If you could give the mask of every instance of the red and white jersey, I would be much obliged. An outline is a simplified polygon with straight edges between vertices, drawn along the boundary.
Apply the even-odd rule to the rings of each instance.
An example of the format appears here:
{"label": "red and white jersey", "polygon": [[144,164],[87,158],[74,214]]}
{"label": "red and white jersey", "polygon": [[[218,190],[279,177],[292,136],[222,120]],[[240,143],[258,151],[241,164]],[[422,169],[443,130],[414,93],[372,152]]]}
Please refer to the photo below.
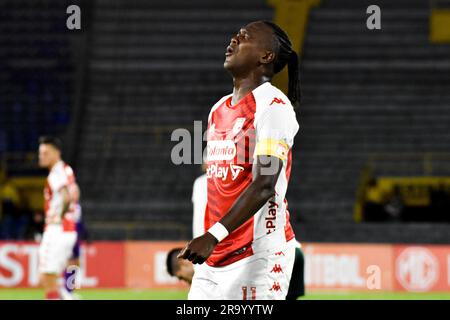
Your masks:
{"label": "red and white jersey", "polygon": [[51,225],[62,225],[64,231],[76,231],[76,226],[75,217],[78,204],[72,201],[69,206],[68,210],[62,217],[61,213],[63,208],[63,197],[61,191],[64,187],[71,188],[76,182],[74,173],[71,167],[62,161],[58,161],[52,168],[47,178],[44,190],[44,198],[45,200],[44,207],[46,219],[46,226]]}
{"label": "red and white jersey", "polygon": [[235,105],[231,105],[232,95],[228,95],[219,100],[212,108],[208,119],[207,146],[207,190],[208,198],[204,223],[205,232],[223,217],[241,194],[253,180],[253,169],[258,155],[268,155],[280,158],[283,162],[283,167],[275,187],[276,195],[267,202],[256,214],[217,245],[207,262],[211,266],[223,266],[253,255],[265,252],[269,253],[283,246],[295,236],[289,221],[289,214],[287,210],[287,202],[285,198],[291,169],[291,150],[295,136],[299,128],[295,112],[288,98],[277,88],[266,82],[248,94]]}

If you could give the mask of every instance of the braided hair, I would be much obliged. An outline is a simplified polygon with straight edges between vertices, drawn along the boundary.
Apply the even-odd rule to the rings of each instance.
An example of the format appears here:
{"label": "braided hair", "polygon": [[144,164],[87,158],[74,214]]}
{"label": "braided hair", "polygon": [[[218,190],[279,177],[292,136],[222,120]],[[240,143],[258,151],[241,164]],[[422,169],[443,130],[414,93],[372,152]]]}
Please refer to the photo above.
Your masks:
{"label": "braided hair", "polygon": [[294,106],[300,102],[301,97],[299,81],[299,60],[297,54],[292,48],[292,44],[288,36],[279,26],[272,22],[268,21],[263,21],[263,23],[270,27],[274,33],[274,48],[276,57],[273,63],[274,69],[274,73],[277,74],[287,65],[288,69],[288,97]]}

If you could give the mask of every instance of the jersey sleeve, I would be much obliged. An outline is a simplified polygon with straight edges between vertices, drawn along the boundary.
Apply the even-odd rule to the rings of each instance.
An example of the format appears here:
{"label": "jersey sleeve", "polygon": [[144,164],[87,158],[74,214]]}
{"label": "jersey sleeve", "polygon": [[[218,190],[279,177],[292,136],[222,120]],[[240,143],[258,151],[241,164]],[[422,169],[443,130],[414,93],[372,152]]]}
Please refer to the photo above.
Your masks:
{"label": "jersey sleeve", "polygon": [[58,170],[56,171],[51,173],[48,180],[50,187],[54,192],[56,192],[69,185],[69,181],[67,176],[64,171],[65,170]]}
{"label": "jersey sleeve", "polygon": [[291,106],[285,105],[274,105],[266,108],[265,112],[261,116],[256,124],[256,137],[255,156],[262,155],[274,156],[279,158],[284,161],[287,158],[289,150],[292,146],[294,142],[294,138],[299,129],[299,125],[297,121],[295,112]]}
{"label": "jersey sleeve", "polygon": [[67,178],[67,180],[69,184],[73,184],[77,182],[76,181],[75,175],[72,168],[70,166],[66,165],[64,168],[64,171]]}

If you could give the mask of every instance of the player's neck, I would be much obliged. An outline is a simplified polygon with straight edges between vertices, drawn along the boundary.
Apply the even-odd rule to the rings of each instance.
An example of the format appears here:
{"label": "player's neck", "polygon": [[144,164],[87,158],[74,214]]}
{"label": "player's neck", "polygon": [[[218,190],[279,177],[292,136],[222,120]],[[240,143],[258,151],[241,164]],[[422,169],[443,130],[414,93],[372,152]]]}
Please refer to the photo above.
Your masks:
{"label": "player's neck", "polygon": [[61,161],[63,160],[59,159],[55,161],[48,167],[49,172],[50,171],[55,167],[56,163],[57,164]]}
{"label": "player's neck", "polygon": [[255,74],[251,74],[245,77],[233,77],[233,88],[232,105],[236,104],[250,92],[262,84],[266,82],[270,81],[270,78],[261,75],[255,76]]}

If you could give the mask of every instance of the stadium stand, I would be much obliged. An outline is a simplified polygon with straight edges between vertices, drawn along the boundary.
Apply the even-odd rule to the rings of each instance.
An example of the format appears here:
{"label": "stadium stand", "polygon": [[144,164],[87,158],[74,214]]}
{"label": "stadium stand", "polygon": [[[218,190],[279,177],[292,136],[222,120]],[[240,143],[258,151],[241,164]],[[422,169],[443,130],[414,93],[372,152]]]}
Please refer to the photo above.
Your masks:
{"label": "stadium stand", "polygon": [[370,153],[406,153],[447,152],[450,139],[448,132],[449,117],[445,113],[450,99],[448,88],[450,79],[448,74],[450,45],[430,45],[427,30],[429,15],[428,1],[382,1],[382,31],[372,31],[367,29],[361,14],[367,7],[367,1],[322,1],[321,6],[312,10],[305,46],[303,61],[303,90],[305,99],[301,109],[303,130],[299,138],[297,176],[299,183],[290,187],[291,198],[297,198],[299,210],[307,221],[349,221],[359,174]]}
{"label": "stadium stand", "polygon": [[[382,30],[368,30],[361,14],[371,3],[367,1],[325,1],[311,11],[305,45],[302,66],[304,102],[301,108],[302,130],[297,143],[297,162],[291,178],[299,183],[291,184],[288,197],[303,221],[310,223],[308,228],[302,228],[302,235],[313,233],[314,225],[321,230],[316,232],[323,240],[341,237],[345,234],[353,234],[353,239],[382,239],[376,236],[377,224],[354,227],[350,221],[359,174],[373,153],[395,154],[412,153],[418,154],[447,152],[450,141],[448,107],[450,100],[449,89],[450,45],[430,45],[428,31],[429,15],[429,1],[380,1],[376,3],[382,8]],[[400,230],[408,226],[392,224],[384,227],[383,236],[408,241]],[[424,235],[435,229],[439,235],[439,226],[422,224],[418,234]],[[392,158],[391,165],[396,164],[397,174],[401,175],[405,165]],[[415,170],[409,170],[408,175],[422,175],[422,168],[417,165]],[[342,228],[326,228],[331,223]],[[320,237],[312,235],[315,240]]]}
{"label": "stadium stand", "polygon": [[[210,107],[220,97],[232,89],[230,79],[222,67],[224,50],[232,33],[249,21],[272,18],[275,10],[262,0],[216,2],[201,0],[182,2],[174,0],[96,0],[83,7],[83,44],[78,47],[70,36],[62,36],[66,16],[50,14],[55,10],[65,11],[64,2],[43,0],[29,3],[29,9],[24,9],[24,1],[4,1],[1,5],[8,5],[15,10],[0,10],[0,61],[0,151],[30,151],[36,148],[37,137],[43,133],[60,134],[66,131],[69,161],[75,167],[81,187],[84,215],[95,239],[184,239],[190,236],[192,182],[200,173],[199,165],[175,166],[171,161],[171,132],[177,128],[185,128],[193,132],[193,120],[202,120],[204,128]],[[431,44],[429,35],[430,3],[425,0],[376,1],[382,9],[382,30],[366,29],[366,8],[371,2],[364,0],[322,0],[319,5],[311,7],[301,54],[303,103],[298,111],[301,129],[295,144],[293,169],[287,197],[299,239],[303,241],[448,242],[450,235],[446,224],[354,223],[353,212],[361,172],[374,158],[381,159],[398,174],[423,175],[422,160],[398,162],[396,155],[413,154],[414,159],[446,153],[450,142],[448,106],[450,102],[450,44]],[[47,17],[38,27],[16,22],[18,16],[39,19],[39,13]],[[433,175],[448,174],[448,157],[434,165]],[[75,67],[73,54],[85,55]],[[32,10],[51,2],[52,6],[43,11]]]}
{"label": "stadium stand", "polygon": [[[97,1],[93,9],[92,42],[90,46],[88,92],[83,118],[80,143],[77,149],[77,166],[84,193],[84,208],[93,221],[123,221],[131,219],[142,222],[141,226],[167,223],[167,238],[189,226],[192,180],[200,173],[196,166],[174,166],[170,160],[170,151],[175,142],[170,143],[170,134],[174,128],[183,127],[192,130],[192,119],[205,120],[209,109],[216,99],[231,89],[229,79],[222,69],[222,53],[230,33],[247,21],[272,18],[273,10],[261,1],[232,2],[208,4],[207,14],[205,1],[197,0],[173,10],[171,1],[112,1]],[[446,89],[448,85],[449,47],[445,45],[431,45],[426,32],[429,16],[428,1],[383,1],[382,31],[369,31],[361,15],[370,3],[366,1],[322,1],[320,6],[312,9],[303,50],[302,76],[304,103],[299,111],[302,130],[297,140],[291,184],[288,195],[291,210],[300,222],[297,227],[301,239],[342,241],[379,239],[377,224],[355,226],[352,215],[360,173],[372,153],[445,152],[449,142],[448,117],[442,116],[449,97]],[[410,241],[399,234],[400,225],[392,224],[384,232],[392,238]],[[429,227],[425,224],[416,228],[426,235]],[[435,232],[433,241],[438,241],[440,232]]]}
{"label": "stadium stand", "polygon": [[96,1],[93,10],[92,41],[90,45],[89,62],[88,96],[85,106],[76,163],[83,192],[83,203],[87,219],[115,221],[134,219],[147,222],[158,221],[158,225],[166,221],[176,228],[180,223],[188,229],[191,218],[191,196],[193,180],[200,172],[199,165],[175,166],[170,159],[171,151],[176,142],[171,142],[171,131],[176,128],[186,128],[193,131],[193,120],[202,120],[205,129],[209,109],[217,99],[231,90],[231,80],[222,67],[224,52],[231,34],[248,21],[259,19],[271,19],[272,10],[262,1],[229,1],[225,3],[196,0],[182,3],[175,1]]}
{"label": "stadium stand", "polygon": [[0,68],[0,154],[7,151],[20,153],[36,150],[38,137],[42,134],[62,134],[70,121],[71,93],[74,67],[70,52],[70,37],[66,36],[65,17],[65,3],[46,0],[33,2],[27,1],[2,1],[0,5]]}

